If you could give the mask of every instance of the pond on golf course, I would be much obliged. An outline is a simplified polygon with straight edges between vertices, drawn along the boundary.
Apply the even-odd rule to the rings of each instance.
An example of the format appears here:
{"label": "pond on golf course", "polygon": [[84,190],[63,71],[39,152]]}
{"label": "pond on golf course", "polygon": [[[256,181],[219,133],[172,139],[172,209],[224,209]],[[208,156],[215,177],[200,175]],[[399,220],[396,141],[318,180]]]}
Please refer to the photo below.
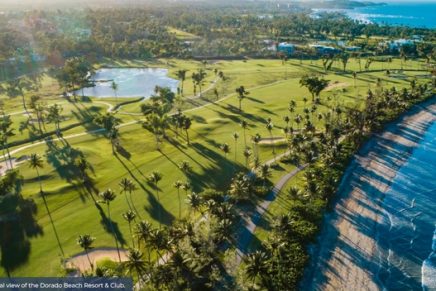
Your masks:
{"label": "pond on golf course", "polygon": [[[158,68],[104,68],[96,71],[91,78],[95,82],[95,86],[83,88],[83,95],[103,98],[108,97],[116,97],[115,92],[112,88],[112,82],[116,83],[118,87],[116,93],[118,97],[149,97],[154,94],[154,90],[156,86],[165,87],[169,87],[174,92],[176,92],[179,81],[171,78],[167,76],[169,70]],[[82,95],[82,89],[76,91],[76,95]]]}

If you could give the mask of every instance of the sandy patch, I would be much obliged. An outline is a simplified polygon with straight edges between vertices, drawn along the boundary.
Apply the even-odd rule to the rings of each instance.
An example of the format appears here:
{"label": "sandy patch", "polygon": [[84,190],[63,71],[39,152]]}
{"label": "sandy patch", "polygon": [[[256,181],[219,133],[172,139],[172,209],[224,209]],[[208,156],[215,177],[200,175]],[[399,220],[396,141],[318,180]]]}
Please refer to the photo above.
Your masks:
{"label": "sandy patch", "polygon": [[273,137],[271,138],[262,138],[259,142],[259,144],[274,144],[284,142],[287,140],[283,137]]}
{"label": "sandy patch", "polygon": [[326,91],[331,91],[335,89],[345,88],[346,87],[350,86],[350,84],[345,82],[339,82],[337,83],[333,83],[327,86],[325,90]]}
{"label": "sandy patch", "polygon": [[[103,259],[107,258],[113,261],[118,262],[119,260],[117,250],[114,248],[95,248],[88,251],[89,258],[93,264],[95,269],[97,262]],[[73,268],[77,269],[82,273],[86,271],[91,269],[89,261],[85,252],[82,252],[67,259],[66,266],[69,268]],[[128,251],[126,250],[120,249],[120,253],[121,261],[127,261],[127,257]]]}
{"label": "sandy patch", "polygon": [[4,159],[6,160],[0,162],[0,176],[1,176],[5,175],[6,171],[11,168],[11,164],[12,164],[12,168],[16,168],[18,165],[23,163],[27,161],[28,160],[28,156],[22,156],[18,158],[11,158],[11,160],[7,159]]}

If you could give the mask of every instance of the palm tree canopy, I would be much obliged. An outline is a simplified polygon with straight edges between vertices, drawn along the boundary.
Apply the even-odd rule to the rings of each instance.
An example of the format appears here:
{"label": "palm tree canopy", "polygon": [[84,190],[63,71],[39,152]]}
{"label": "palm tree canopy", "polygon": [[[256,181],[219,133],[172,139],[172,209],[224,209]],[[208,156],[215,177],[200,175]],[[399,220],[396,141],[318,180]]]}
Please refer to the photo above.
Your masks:
{"label": "palm tree canopy", "polygon": [[254,252],[256,253],[252,253],[247,256],[245,260],[246,261],[246,265],[245,272],[248,278],[253,279],[260,275],[265,274],[268,270],[268,257],[265,252],[259,251]]}
{"label": "palm tree canopy", "polygon": [[124,178],[120,181],[119,185],[121,189],[122,192],[128,192],[131,188],[133,183],[130,179],[126,178]]}
{"label": "palm tree canopy", "polygon": [[43,161],[40,155],[36,154],[31,154],[30,156],[29,163],[29,167],[35,169],[39,168],[43,168]]}
{"label": "palm tree canopy", "polygon": [[144,240],[144,241],[149,239],[150,234],[153,228],[152,227],[151,223],[147,221],[142,221],[138,223],[137,223],[135,228],[135,232],[136,236]]}
{"label": "palm tree canopy", "polygon": [[183,182],[179,180],[175,182],[174,182],[173,186],[177,189],[179,189],[183,187]]}
{"label": "palm tree canopy", "polygon": [[240,123],[240,126],[244,129],[246,129],[248,126],[248,122],[246,120],[242,120]]}
{"label": "palm tree canopy", "polygon": [[91,235],[86,234],[84,235],[79,235],[78,239],[77,240],[77,244],[85,250],[88,250],[92,248],[92,244],[95,240],[95,238],[90,236]]}
{"label": "palm tree canopy", "polygon": [[130,223],[131,222],[136,218],[136,213],[134,211],[130,210],[128,210],[128,211],[122,214],[123,218],[128,222]]}
{"label": "palm tree canopy", "polygon": [[142,274],[146,272],[146,263],[143,258],[143,253],[140,251],[136,249],[129,249],[129,251],[127,255],[128,260],[123,263],[123,267],[127,269],[127,270],[130,274],[134,271],[138,272],[138,276],[142,276]]}
{"label": "palm tree canopy", "polygon": [[252,141],[257,144],[258,143],[261,141],[261,137],[260,134],[256,133],[252,138]]}
{"label": "palm tree canopy", "polygon": [[156,184],[162,179],[162,175],[161,173],[157,171],[153,171],[147,178],[149,182],[151,182],[155,184]]}
{"label": "palm tree canopy", "polygon": [[102,200],[99,202],[103,203],[108,204],[113,201],[116,197],[116,194],[111,189],[107,189],[99,194],[99,195]]}
{"label": "palm tree canopy", "polygon": [[191,208],[196,210],[200,207],[202,203],[202,199],[200,195],[194,192],[193,192],[187,196],[187,200],[186,200],[188,204],[189,204]]}

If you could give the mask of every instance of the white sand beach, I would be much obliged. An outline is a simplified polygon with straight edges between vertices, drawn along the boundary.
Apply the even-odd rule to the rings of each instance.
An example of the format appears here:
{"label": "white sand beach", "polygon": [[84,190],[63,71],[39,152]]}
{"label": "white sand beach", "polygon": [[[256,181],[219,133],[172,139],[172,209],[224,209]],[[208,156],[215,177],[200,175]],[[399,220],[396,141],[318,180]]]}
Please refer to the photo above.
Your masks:
{"label": "white sand beach", "polygon": [[429,125],[436,120],[436,97],[420,106],[416,106],[395,123],[388,126],[383,133],[372,138],[360,151],[350,165],[341,183],[337,200],[331,213],[326,216],[318,242],[318,247],[313,250],[313,259],[310,266],[307,270],[302,285],[302,290],[380,290],[380,285],[377,279],[377,268],[378,270],[376,227],[381,215],[380,202],[396,175],[397,170],[406,162],[411,152],[422,137]]}

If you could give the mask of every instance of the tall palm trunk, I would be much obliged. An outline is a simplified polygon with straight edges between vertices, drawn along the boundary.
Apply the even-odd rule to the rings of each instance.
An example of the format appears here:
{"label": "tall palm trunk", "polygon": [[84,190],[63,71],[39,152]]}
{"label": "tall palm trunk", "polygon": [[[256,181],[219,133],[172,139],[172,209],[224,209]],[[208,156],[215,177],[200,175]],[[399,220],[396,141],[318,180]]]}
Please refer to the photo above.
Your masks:
{"label": "tall palm trunk", "polygon": [[9,147],[7,145],[7,140],[5,144],[6,150],[6,152],[8,157],[10,168],[11,169],[13,169],[13,165],[11,155],[9,149]]}
{"label": "tall palm trunk", "polygon": [[135,246],[134,237],[132,231],[131,223],[130,221],[128,222],[129,226],[129,230],[132,241],[132,245],[135,250]]}
{"label": "tall palm trunk", "polygon": [[93,270],[93,266],[94,268],[93,264],[90,259],[89,254],[87,249],[85,247],[85,252],[89,263],[92,270]]}
{"label": "tall palm trunk", "polygon": [[159,208],[158,211],[159,225],[159,229],[161,229],[161,222],[162,224],[161,217],[161,213],[162,209],[161,205],[159,192],[158,188],[158,184],[156,182],[155,184],[156,190],[156,194],[158,201],[158,205],[159,203],[158,208]]}
{"label": "tall palm trunk", "polygon": [[185,130],[186,134],[187,142],[188,146],[190,143],[188,130]]}
{"label": "tall palm trunk", "polygon": [[180,188],[177,189],[178,193],[179,207],[179,219],[181,219],[181,203],[180,192]]}
{"label": "tall palm trunk", "polygon": [[25,111],[27,116],[29,116],[29,114],[26,104],[24,93],[21,93],[22,99],[22,101],[23,107]]}
{"label": "tall palm trunk", "polygon": [[234,159],[236,165],[237,162],[237,142],[235,139],[235,156]]}
{"label": "tall palm trunk", "polygon": [[276,155],[275,146],[274,144],[272,132],[270,131],[271,142],[273,150],[272,153],[273,151],[274,158],[275,163],[276,161]]}
{"label": "tall palm trunk", "polygon": [[127,191],[124,191],[124,195],[126,200],[126,202],[128,206],[129,210],[132,210],[132,208],[127,196]]}
{"label": "tall palm trunk", "polygon": [[63,258],[64,257],[65,257],[64,251],[60,242],[60,240],[55,226],[52,218],[51,213],[49,209],[48,204],[46,200],[45,195],[42,188],[42,184],[38,168],[36,168],[40,189],[40,193],[42,197],[44,204],[50,220],[55,236],[60,250]]}
{"label": "tall palm trunk", "polygon": [[132,193],[133,192],[129,191],[129,194],[132,207],[135,212],[140,219],[141,219],[141,217],[135,206],[135,204],[132,197]]}

